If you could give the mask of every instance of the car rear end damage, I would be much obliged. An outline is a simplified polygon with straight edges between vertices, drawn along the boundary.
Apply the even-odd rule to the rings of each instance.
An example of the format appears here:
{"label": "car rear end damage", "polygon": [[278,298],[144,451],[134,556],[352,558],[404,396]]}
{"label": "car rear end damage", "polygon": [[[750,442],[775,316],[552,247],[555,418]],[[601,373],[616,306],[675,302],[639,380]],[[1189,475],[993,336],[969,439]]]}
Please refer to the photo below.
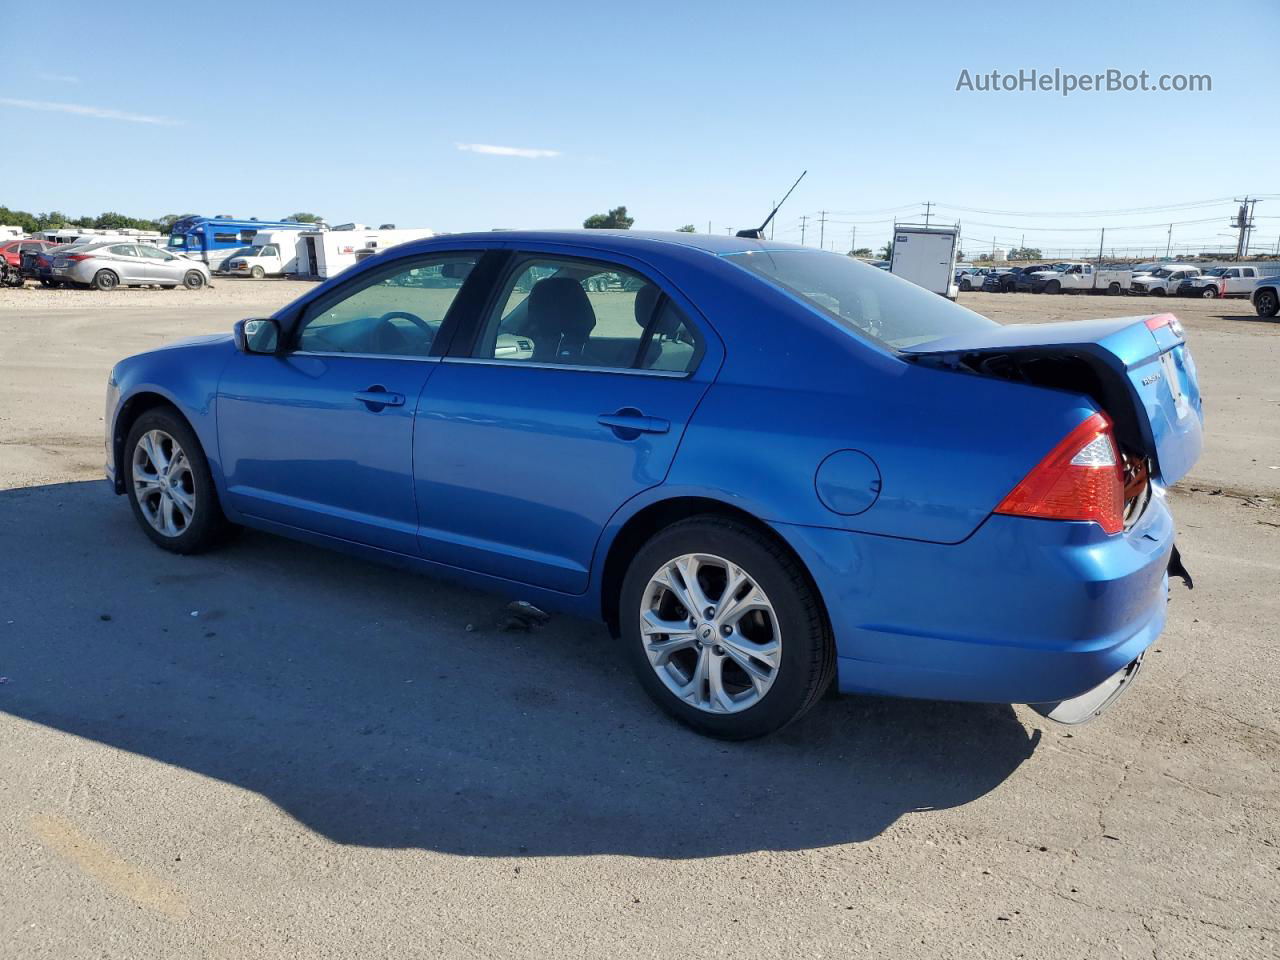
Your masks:
{"label": "car rear end damage", "polygon": [[[901,352],[907,361],[935,369],[1025,384],[1034,391],[1058,390],[1083,418],[1027,468],[1026,475],[968,538],[953,544],[906,541],[863,543],[857,534],[779,528],[801,553],[831,604],[838,645],[841,690],[919,697],[1028,703],[1055,722],[1082,723],[1109,707],[1130,685],[1145,652],[1163,628],[1170,572],[1184,574],[1163,490],[1186,474],[1201,452],[1203,415],[1195,368],[1177,319],[1167,315],[1090,322],[996,327],[921,344]],[[901,582],[913,582],[911,592],[895,588]]]}

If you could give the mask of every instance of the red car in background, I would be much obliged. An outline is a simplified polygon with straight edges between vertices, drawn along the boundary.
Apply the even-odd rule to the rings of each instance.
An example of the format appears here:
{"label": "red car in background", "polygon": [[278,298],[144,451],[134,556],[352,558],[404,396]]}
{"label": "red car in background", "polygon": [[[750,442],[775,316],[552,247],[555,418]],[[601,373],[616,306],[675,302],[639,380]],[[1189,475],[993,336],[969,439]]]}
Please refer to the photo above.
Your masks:
{"label": "red car in background", "polygon": [[11,267],[21,267],[21,254],[27,250],[41,252],[53,246],[51,242],[29,239],[31,238],[20,238],[0,244],[0,254]]}

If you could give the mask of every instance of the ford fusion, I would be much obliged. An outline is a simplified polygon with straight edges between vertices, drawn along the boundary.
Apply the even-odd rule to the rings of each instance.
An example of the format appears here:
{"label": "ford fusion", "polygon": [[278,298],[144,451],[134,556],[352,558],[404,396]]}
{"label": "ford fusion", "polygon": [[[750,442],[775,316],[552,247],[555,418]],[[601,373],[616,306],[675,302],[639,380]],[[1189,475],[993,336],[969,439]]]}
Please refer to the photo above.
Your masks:
{"label": "ford fusion", "polygon": [[1191,468],[1202,447],[1202,407],[1195,369],[1180,323],[1170,315],[1003,326],[853,258],[758,239],[586,231],[452,235],[398,246],[343,273],[268,318],[241,320],[232,333],[175,344],[121,361],[110,375],[106,416],[107,476],[157,546],[182,554],[209,549],[237,524],[412,567],[608,624],[647,692],[668,712],[703,733],[730,739],[766,735],[803,715],[833,682],[844,692],[1031,705],[1050,718],[1071,724],[1094,717],[1127,688],[1164,621],[1170,572],[1182,572],[1165,491]]}

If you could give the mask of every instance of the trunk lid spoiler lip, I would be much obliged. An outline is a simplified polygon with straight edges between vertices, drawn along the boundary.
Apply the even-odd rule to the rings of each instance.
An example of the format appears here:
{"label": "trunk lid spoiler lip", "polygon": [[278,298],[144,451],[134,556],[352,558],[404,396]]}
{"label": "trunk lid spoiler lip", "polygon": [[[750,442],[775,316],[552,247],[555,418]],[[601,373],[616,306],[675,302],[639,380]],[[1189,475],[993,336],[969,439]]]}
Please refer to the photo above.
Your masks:
{"label": "trunk lid spoiler lip", "polygon": [[[1108,362],[1121,361],[1126,369],[1148,363],[1164,351],[1146,322],[1158,315],[1138,315],[1097,320],[1007,324],[940,338],[898,349],[905,358],[933,357],[966,353],[1005,350],[1016,351],[1039,348],[1074,348],[1107,355]],[[1147,336],[1132,336],[1142,330]]]}

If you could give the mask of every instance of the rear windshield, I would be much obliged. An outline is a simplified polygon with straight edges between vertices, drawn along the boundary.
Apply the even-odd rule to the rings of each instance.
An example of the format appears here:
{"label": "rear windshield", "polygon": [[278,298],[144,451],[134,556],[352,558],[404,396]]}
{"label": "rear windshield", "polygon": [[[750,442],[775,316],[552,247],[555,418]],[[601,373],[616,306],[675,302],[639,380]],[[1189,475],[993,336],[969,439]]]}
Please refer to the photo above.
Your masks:
{"label": "rear windshield", "polygon": [[995,326],[995,322],[901,278],[843,255],[818,251],[790,250],[731,254],[725,259],[795,294],[851,332],[894,349],[903,349],[945,336]]}

